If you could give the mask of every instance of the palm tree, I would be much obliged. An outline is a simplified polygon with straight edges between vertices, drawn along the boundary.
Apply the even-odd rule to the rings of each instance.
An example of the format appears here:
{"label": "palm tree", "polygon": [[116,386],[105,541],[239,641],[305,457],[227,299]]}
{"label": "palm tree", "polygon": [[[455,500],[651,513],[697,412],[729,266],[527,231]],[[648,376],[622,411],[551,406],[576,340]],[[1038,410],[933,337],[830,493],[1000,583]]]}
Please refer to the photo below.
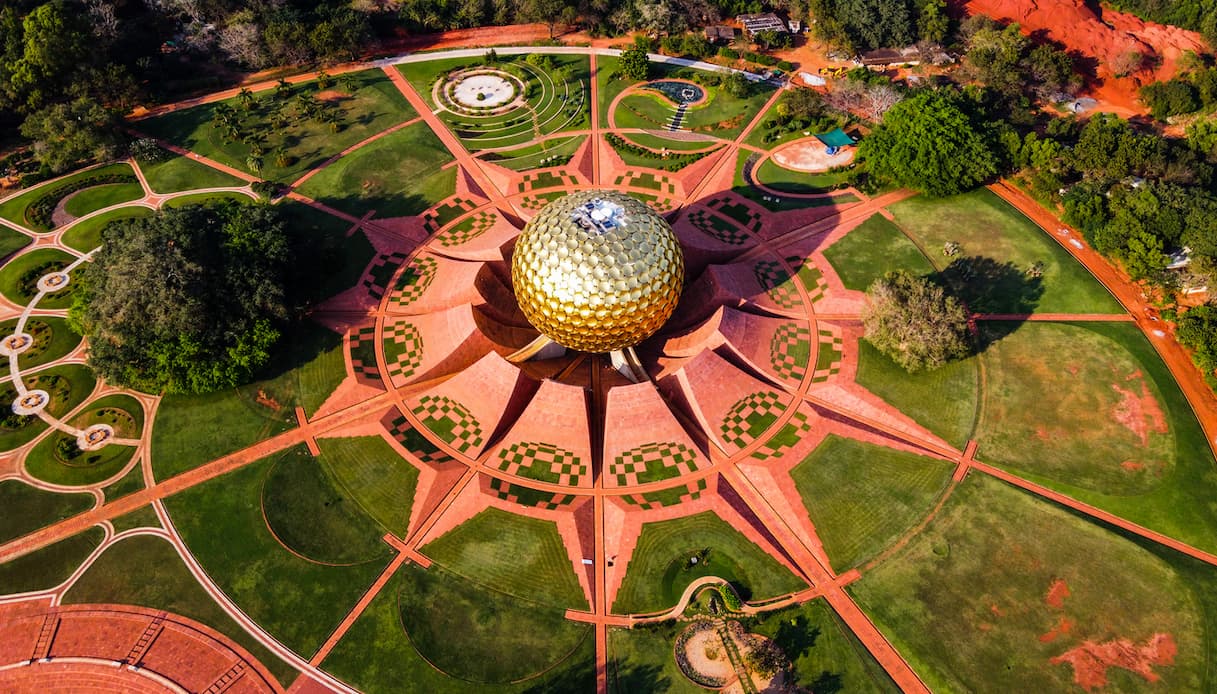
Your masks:
{"label": "palm tree", "polygon": [[252,92],[247,87],[242,87],[237,96],[238,102],[247,110],[252,110],[255,104],[255,99]]}
{"label": "palm tree", "polygon": [[263,167],[263,159],[259,156],[255,156],[251,154],[246,160],[247,168],[252,172],[259,175]]}

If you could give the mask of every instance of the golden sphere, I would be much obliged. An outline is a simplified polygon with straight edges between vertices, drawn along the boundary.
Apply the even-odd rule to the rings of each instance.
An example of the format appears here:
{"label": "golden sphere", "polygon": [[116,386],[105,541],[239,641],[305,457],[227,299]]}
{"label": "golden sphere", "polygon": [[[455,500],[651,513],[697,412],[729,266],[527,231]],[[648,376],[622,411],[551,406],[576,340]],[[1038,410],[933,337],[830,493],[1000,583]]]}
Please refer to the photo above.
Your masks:
{"label": "golden sphere", "polygon": [[512,284],[520,307],[531,324],[544,335],[567,348],[588,352],[606,352],[630,347],[657,331],[675,311],[684,280],[683,254],[675,236],[665,220],[644,203],[623,193],[610,191],[582,191],[552,201],[530,220],[517,240],[512,261]]}

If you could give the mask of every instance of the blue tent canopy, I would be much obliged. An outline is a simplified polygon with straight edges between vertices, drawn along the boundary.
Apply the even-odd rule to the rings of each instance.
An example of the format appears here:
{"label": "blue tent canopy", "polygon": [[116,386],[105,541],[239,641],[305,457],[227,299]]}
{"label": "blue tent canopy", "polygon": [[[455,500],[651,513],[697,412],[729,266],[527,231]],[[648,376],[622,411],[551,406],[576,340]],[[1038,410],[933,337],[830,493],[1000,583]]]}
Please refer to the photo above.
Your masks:
{"label": "blue tent canopy", "polygon": [[834,149],[855,144],[855,140],[847,134],[841,128],[837,128],[832,131],[814,136],[827,147]]}

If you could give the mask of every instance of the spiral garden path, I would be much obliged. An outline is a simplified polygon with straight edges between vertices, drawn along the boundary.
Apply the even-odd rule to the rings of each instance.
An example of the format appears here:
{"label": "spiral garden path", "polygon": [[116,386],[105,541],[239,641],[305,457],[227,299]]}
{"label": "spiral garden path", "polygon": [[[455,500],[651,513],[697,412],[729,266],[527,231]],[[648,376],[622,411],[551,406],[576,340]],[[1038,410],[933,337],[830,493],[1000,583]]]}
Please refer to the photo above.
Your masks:
{"label": "spiral garden path", "polygon": [[[708,142],[671,171],[653,147],[612,145],[661,136],[649,128],[617,127],[617,112],[636,89],[614,78],[615,51],[567,48],[551,52],[566,88],[551,78],[526,113],[558,113],[556,129],[506,147],[486,147],[485,131],[522,116],[452,114],[431,99],[434,83],[481,51],[445,52],[336,69],[346,126],[331,138],[299,126],[281,146],[294,157],[251,175],[237,146],[208,129],[206,114],[237,91],[157,108],[130,124],[179,156],[166,163],[125,162],[143,194],[89,211],[59,228],[37,229],[23,211],[79,173],[0,200],[0,225],[28,240],[0,269],[0,321],[14,319],[14,336],[39,321],[39,334],[13,343],[8,382],[16,400],[38,390],[44,429],[0,428],[0,491],[29,507],[31,521],[0,527],[0,624],[39,626],[0,630],[0,682],[75,681],[99,688],[395,691],[408,684],[425,691],[646,691],[677,680],[665,618],[679,616],[698,586],[725,579],[744,591],[761,633],[783,635],[799,682],[862,690],[1001,689],[1015,682],[1098,689],[1111,668],[1127,670],[1121,684],[1205,688],[1210,641],[1202,595],[1217,583],[1217,517],[1205,501],[1215,490],[1212,395],[1198,389],[1177,352],[1093,258],[1049,238],[1059,225],[1004,187],[938,202],[895,191],[873,196],[846,187],[795,197],[747,184],[746,160],[792,140],[768,125],[782,90],[761,86],[747,100],[716,93],[691,120]],[[277,200],[310,242],[343,244],[300,345],[318,345],[281,372],[237,391],[202,398],[152,396],[95,383],[61,326],[74,268],[90,259],[98,221],[202,197],[253,196],[249,183],[263,176],[287,188]],[[616,188],[638,196],[668,218],[683,247],[691,281],[670,324],[636,348],[647,378],[634,383],[599,355],[549,354],[516,364],[506,359],[537,336],[516,307],[505,270],[518,229],[553,197],[588,188]],[[862,289],[894,269],[946,274],[973,310],[981,354],[932,374],[905,374],[861,340]],[[140,660],[94,649],[87,635],[62,652],[46,623],[131,614],[132,644],[168,648],[169,639],[144,640],[151,619],[206,635],[173,651],[183,669],[112,670],[110,682],[98,664]],[[56,457],[57,436],[80,436],[102,415],[116,422],[98,450],[131,453],[77,466]],[[251,119],[272,106],[276,84],[252,85]],[[289,79],[295,94],[310,94],[315,74]],[[29,282],[63,272],[69,281],[31,290]],[[230,669],[203,668],[222,652]],[[539,154],[562,162],[538,169]]]}

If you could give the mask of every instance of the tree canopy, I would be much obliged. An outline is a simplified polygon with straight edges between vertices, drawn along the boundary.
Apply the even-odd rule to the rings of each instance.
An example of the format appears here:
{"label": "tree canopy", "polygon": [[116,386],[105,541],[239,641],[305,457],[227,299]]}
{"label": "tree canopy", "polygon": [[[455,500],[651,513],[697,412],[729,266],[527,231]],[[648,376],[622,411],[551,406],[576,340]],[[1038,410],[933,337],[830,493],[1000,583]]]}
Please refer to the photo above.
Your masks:
{"label": "tree canopy", "polygon": [[967,357],[971,350],[967,313],[960,301],[946,292],[944,288],[927,278],[915,276],[905,272],[894,272],[874,282],[867,290],[868,303],[863,315],[866,339],[908,371],[914,372],[941,367],[951,360]]}
{"label": "tree canopy", "polygon": [[642,46],[634,45],[622,51],[620,58],[619,67],[622,76],[630,80],[639,81],[648,79],[650,71],[650,62],[646,51]]}
{"label": "tree canopy", "polygon": [[936,196],[950,195],[970,189],[997,173],[997,160],[980,128],[965,109],[961,99],[953,92],[945,90],[923,90],[893,106],[885,112],[881,123],[860,143],[858,157],[867,163],[870,172],[877,177]]}
{"label": "tree canopy", "polygon": [[89,365],[111,382],[153,392],[206,392],[247,382],[266,363],[289,314],[285,286],[291,256],[282,223],[275,208],[230,203],[165,210],[152,217],[115,223],[103,230],[104,245],[78,273],[81,285],[69,315],[74,324],[89,340]]}

